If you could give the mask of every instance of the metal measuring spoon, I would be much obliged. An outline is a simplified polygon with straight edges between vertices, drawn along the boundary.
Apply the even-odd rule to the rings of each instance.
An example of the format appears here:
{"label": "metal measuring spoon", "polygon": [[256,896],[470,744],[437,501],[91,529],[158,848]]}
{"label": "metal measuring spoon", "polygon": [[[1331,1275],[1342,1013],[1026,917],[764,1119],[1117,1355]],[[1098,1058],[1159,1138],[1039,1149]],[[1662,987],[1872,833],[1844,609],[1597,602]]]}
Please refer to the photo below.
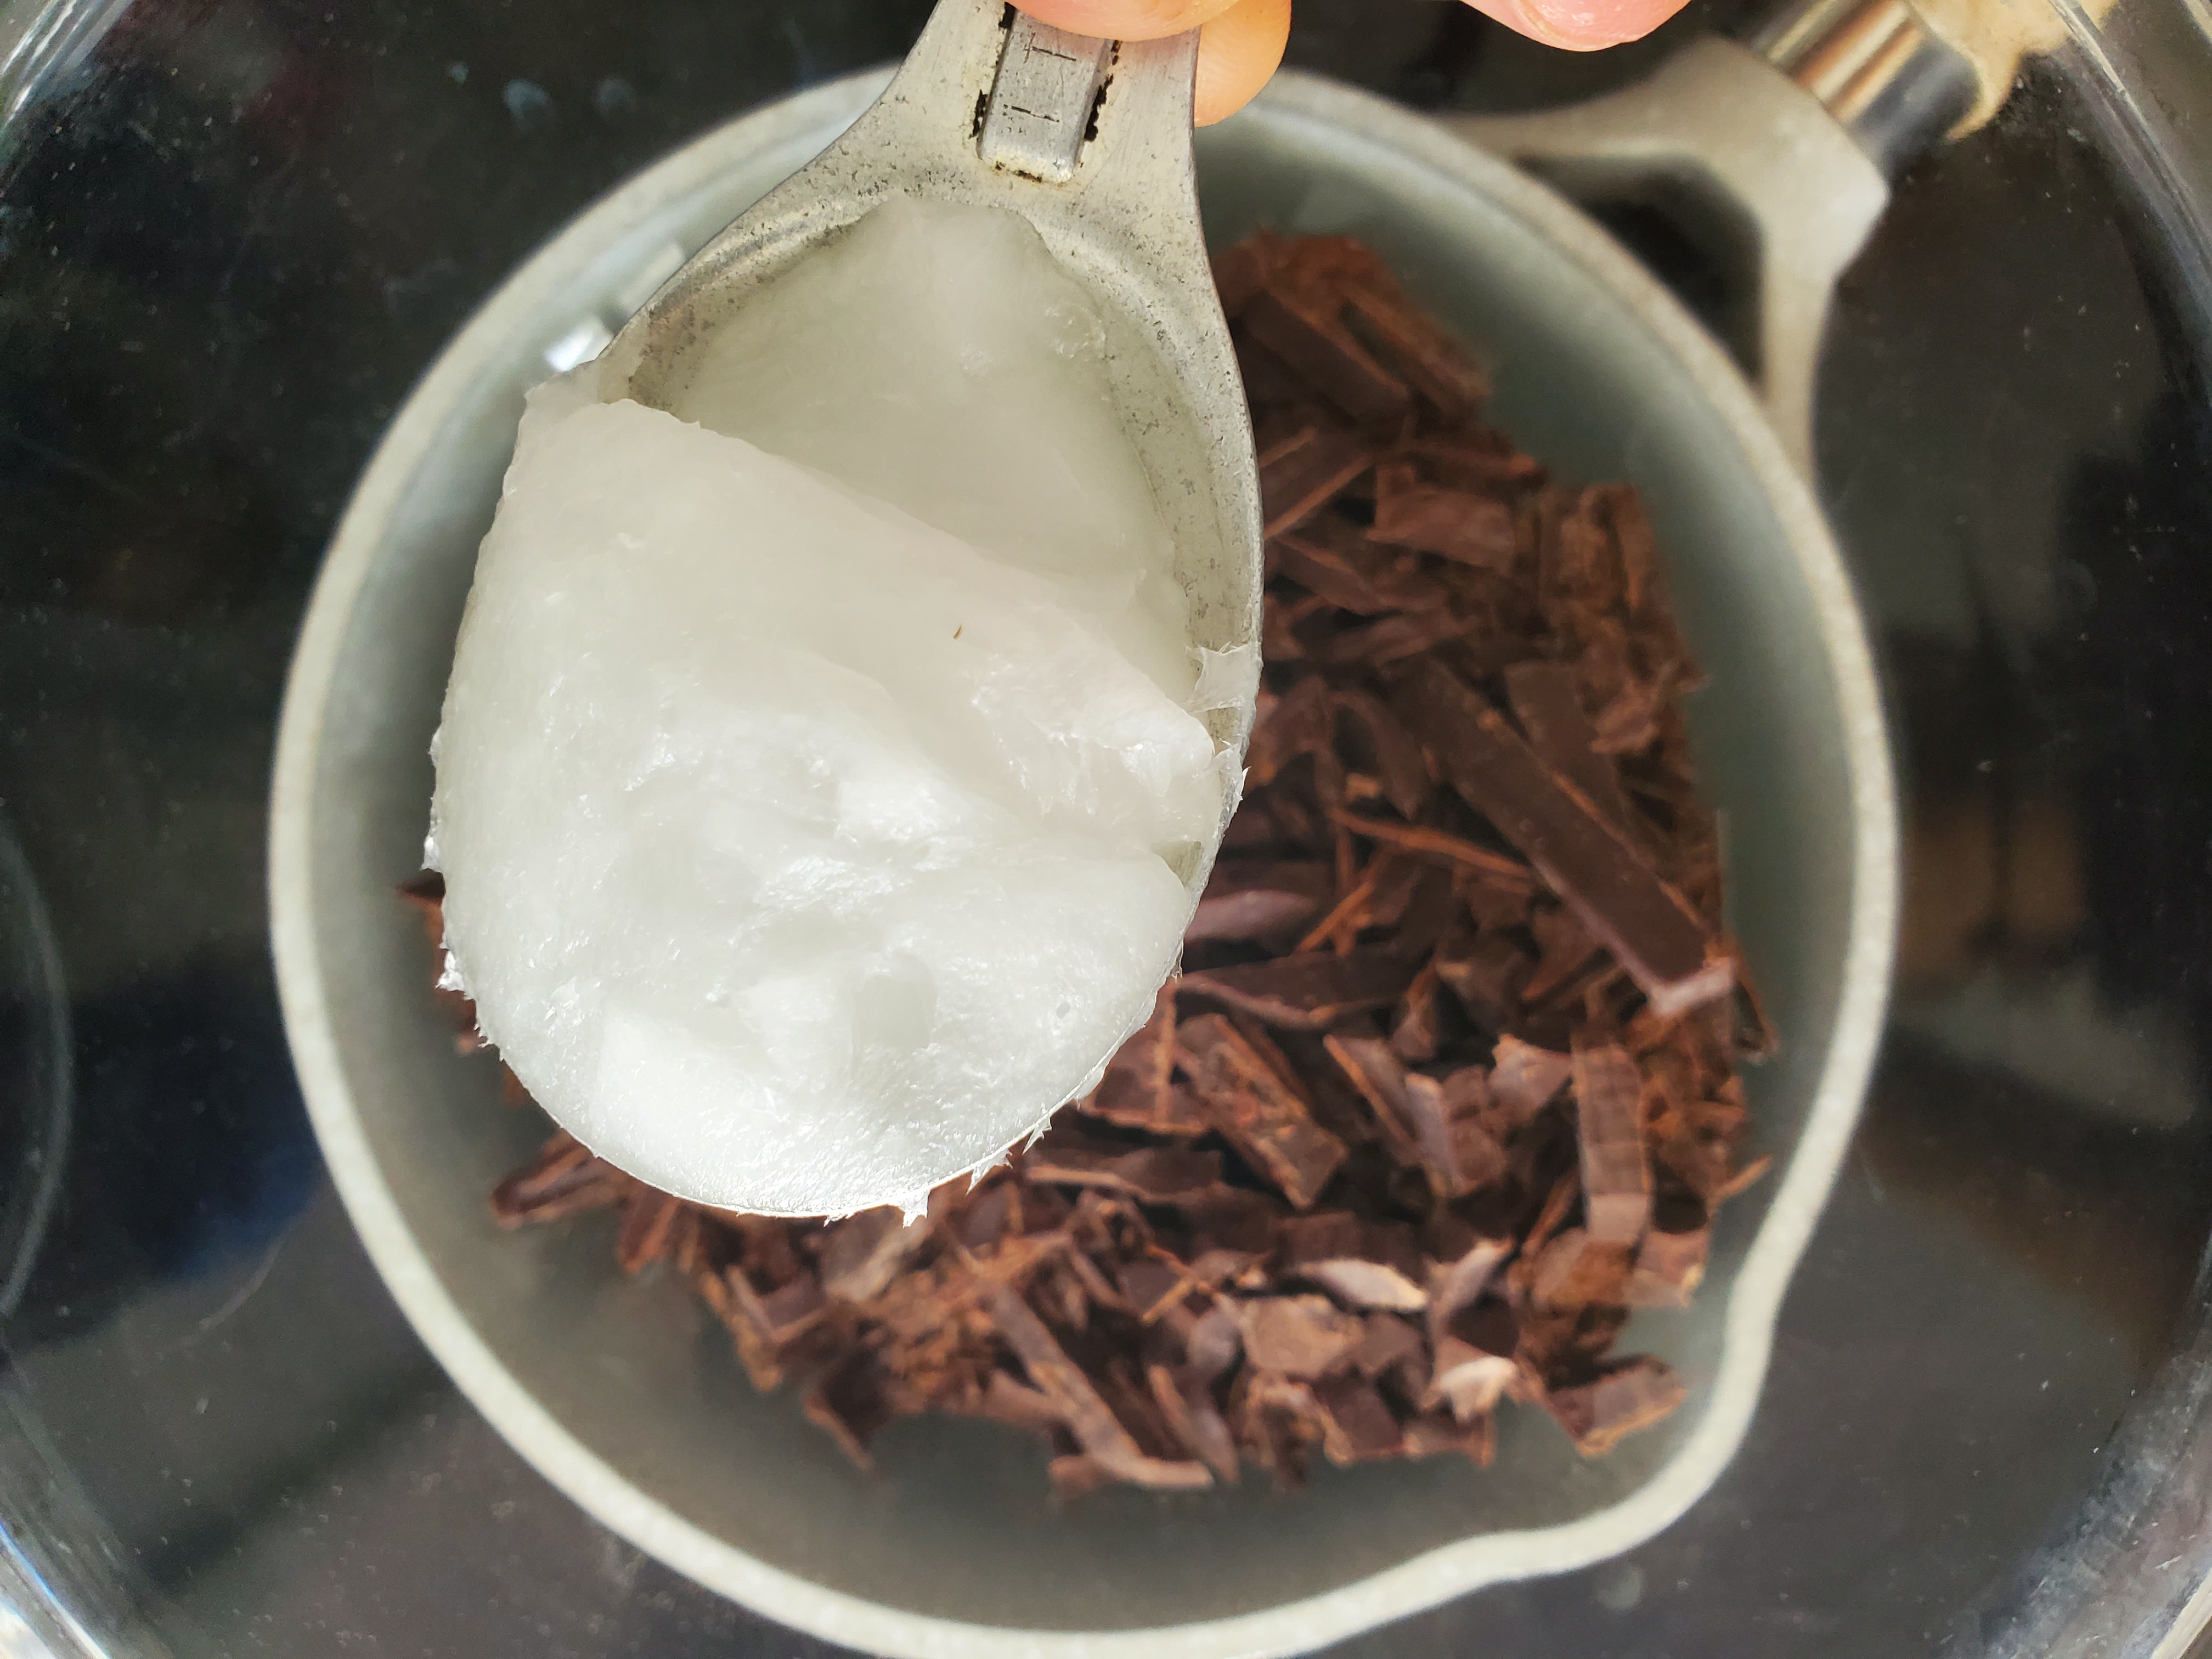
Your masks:
{"label": "metal measuring spoon", "polygon": [[[1061,265],[1088,289],[1106,318],[1108,370],[1122,422],[1174,539],[1194,647],[1257,650],[1262,576],[1259,494],[1249,416],[1233,349],[1212,280],[1197,210],[1191,131],[1197,37],[1119,44],[1079,37],[1038,23],[998,0],[942,0],[884,95],[829,149],[707,244],[624,326],[602,357],[598,395],[678,408],[708,339],[752,291],[887,199],[901,195],[1005,209],[1030,221]],[[1218,742],[1242,747],[1255,712],[1251,692],[1203,715]],[[1212,859],[1211,848],[1196,849],[1178,872],[1195,891]]]}

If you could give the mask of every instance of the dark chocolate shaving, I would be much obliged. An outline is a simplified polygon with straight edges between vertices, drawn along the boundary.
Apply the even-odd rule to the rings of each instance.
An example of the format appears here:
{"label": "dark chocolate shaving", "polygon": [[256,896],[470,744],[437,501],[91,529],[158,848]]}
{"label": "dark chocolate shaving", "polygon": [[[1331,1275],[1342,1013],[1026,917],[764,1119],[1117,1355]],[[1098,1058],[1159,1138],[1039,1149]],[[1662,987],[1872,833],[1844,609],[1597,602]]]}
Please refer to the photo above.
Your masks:
{"label": "dark chocolate shaving", "polygon": [[1186,945],[1212,943],[1261,943],[1295,935],[1319,912],[1333,887],[1328,866],[1318,861],[1273,861],[1224,859],[1217,865],[1185,936]]}
{"label": "dark chocolate shaving", "polygon": [[1577,1134],[1586,1225],[1592,1242],[1632,1247],[1640,1241],[1651,1214],[1651,1185],[1641,1108],[1641,1075],[1634,1061],[1618,1046],[1577,1047],[1572,1057],[1572,1078],[1577,1109]]}
{"label": "dark chocolate shaving", "polygon": [[1296,1030],[1318,1032],[1328,1030],[1347,1016],[1389,1006],[1402,994],[1414,971],[1401,959],[1386,951],[1365,951],[1346,955],[1322,952],[1191,972],[1179,984],[1182,994],[1234,1008],[1265,1023]]}
{"label": "dark chocolate shaving", "polygon": [[1602,1455],[1627,1435],[1656,1424],[1679,1407],[1686,1394],[1684,1386],[1671,1369],[1655,1357],[1639,1356],[1582,1385],[1550,1389],[1545,1395],[1546,1405],[1585,1457]]}
{"label": "dark chocolate shaving", "polygon": [[1346,1154],[1343,1143],[1314,1121],[1310,1107],[1260,1049],[1221,1016],[1209,1015],[1183,1023],[1179,1034],[1201,1106],[1217,1128],[1297,1208],[1310,1206]]}
{"label": "dark chocolate shaving", "polygon": [[1374,465],[1371,452],[1355,436],[1310,425],[1262,453],[1259,464],[1265,534],[1272,540],[1297,528]]}
{"label": "dark chocolate shaving", "polygon": [[1686,901],[1662,881],[1589,800],[1551,773],[1496,712],[1440,662],[1424,661],[1408,675],[1401,711],[1424,742],[1441,775],[1528,859],[1547,884],[1575,908],[1662,1012],[1680,1012],[1726,994],[1734,984],[1733,963]]}

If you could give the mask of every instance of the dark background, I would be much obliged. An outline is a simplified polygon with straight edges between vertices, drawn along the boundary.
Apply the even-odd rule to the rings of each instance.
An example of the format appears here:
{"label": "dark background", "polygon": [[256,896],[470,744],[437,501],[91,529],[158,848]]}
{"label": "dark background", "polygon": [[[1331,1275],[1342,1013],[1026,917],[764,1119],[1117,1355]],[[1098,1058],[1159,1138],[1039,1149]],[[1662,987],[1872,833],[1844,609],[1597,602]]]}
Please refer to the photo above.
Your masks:
{"label": "dark background", "polygon": [[[295,0],[143,0],[35,86],[0,131],[0,1054],[37,1055],[48,968],[59,975],[70,1110],[63,1139],[33,1079],[0,1060],[9,1191],[0,1259],[0,1529],[72,1542],[66,1595],[185,1654],[803,1656],[830,1650],[753,1620],[621,1545],[543,1485],[453,1393],[386,1297],[329,1190],[290,1074],[267,955],[263,895],[265,787],[283,670],[325,541],[386,421],[445,338],[526,252],[608,186],[708,125],[799,85],[897,56],[921,23],[918,0],[296,3]],[[1839,1656],[1984,1652],[2131,1446],[2120,1425],[2189,1335],[2208,1209],[2203,1057],[2212,876],[2212,628],[2205,402],[2186,297],[2092,109],[2057,72],[2039,73],[1990,128],[1916,168],[1840,295],[1821,393],[1822,484],[1875,618],[1904,756],[1911,857],[1899,1005],[1863,1134],[1785,1313],[1766,1401],[1736,1462],[1692,1516],[1631,1555],[1583,1573],[1480,1595],[1339,1649],[1340,1655]],[[1544,52],[1437,0],[1302,0],[1291,59],[1433,107],[1546,103],[1627,80],[1687,32],[1738,21],[1726,5],[1699,5],[1656,41],[1584,59]],[[1697,291],[1698,270],[1662,237],[1650,249]]]}

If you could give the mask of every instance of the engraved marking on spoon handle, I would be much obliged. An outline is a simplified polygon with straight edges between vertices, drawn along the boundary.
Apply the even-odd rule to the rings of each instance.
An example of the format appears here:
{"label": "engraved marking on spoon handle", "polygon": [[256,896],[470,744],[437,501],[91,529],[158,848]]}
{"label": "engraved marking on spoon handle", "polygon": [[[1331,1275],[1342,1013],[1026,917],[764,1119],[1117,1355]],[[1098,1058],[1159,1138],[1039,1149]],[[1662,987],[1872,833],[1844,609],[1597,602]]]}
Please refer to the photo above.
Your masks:
{"label": "engraved marking on spoon handle", "polygon": [[1018,12],[1006,28],[1006,43],[981,118],[977,138],[979,156],[987,165],[1046,183],[1062,184],[1073,178],[1115,50],[1112,42],[1073,34],[1041,23]]}

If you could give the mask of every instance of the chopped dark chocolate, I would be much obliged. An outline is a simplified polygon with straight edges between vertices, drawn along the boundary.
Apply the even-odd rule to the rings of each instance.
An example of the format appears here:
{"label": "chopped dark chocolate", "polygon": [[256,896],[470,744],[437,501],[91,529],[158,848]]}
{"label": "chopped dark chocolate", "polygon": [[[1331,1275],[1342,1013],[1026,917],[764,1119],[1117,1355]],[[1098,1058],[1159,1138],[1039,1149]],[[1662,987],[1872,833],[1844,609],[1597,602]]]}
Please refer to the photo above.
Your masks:
{"label": "chopped dark chocolate", "polygon": [[1342,1466],[1396,1455],[1403,1438],[1397,1419],[1374,1386],[1354,1376],[1336,1376],[1318,1383],[1313,1391],[1327,1421],[1322,1443],[1325,1454],[1331,1462]]}
{"label": "chopped dark chocolate", "polygon": [[1407,819],[1415,818],[1433,783],[1418,742],[1377,697],[1356,685],[1336,692],[1336,703],[1342,714],[1353,723],[1365,748],[1373,754],[1376,774],[1389,802]]}
{"label": "chopped dark chocolate", "polygon": [[1584,1456],[1601,1455],[1626,1436],[1656,1423],[1678,1407],[1686,1394],[1683,1384],[1670,1367],[1652,1356],[1638,1356],[1607,1371],[1593,1381],[1571,1387],[1553,1387],[1545,1395],[1545,1403]]}
{"label": "chopped dark chocolate", "polygon": [[1617,828],[1630,829],[1637,821],[1623,792],[1615,761],[1595,748],[1596,732],[1583,707],[1575,672],[1565,665],[1547,661],[1528,661],[1510,665],[1503,673],[1510,702],[1529,744],[1547,766],[1578,788]]}
{"label": "chopped dark chocolate", "polygon": [[1260,457],[1259,467],[1265,535],[1271,540],[1297,529],[1374,465],[1372,452],[1356,436],[1310,425],[1279,443]]}
{"label": "chopped dark chocolate", "polygon": [[1572,1055],[1540,1048],[1507,1033],[1499,1036],[1494,1048],[1488,1086],[1492,1103],[1508,1115],[1515,1127],[1526,1121],[1555,1098],[1572,1074]]}
{"label": "chopped dark chocolate", "polygon": [[1061,1185],[1099,1188],[1153,1203],[1170,1203],[1195,1197],[1221,1184],[1221,1170],[1218,1155],[1178,1146],[1150,1146],[1127,1149],[1085,1143],[1080,1139],[1055,1129],[1024,1156],[1023,1171],[1027,1179]]}
{"label": "chopped dark chocolate", "polygon": [[1276,861],[1231,859],[1218,862],[1185,936],[1186,945],[1224,942],[1255,944],[1294,936],[1317,915],[1333,885],[1328,866],[1319,861]]}
{"label": "chopped dark chocolate", "polygon": [[[1630,1309],[1684,1306],[1704,1273],[1714,1207],[1766,1167],[1738,1162],[1747,1118],[1735,1065],[1772,1041],[1720,933],[1720,839],[1695,781],[1677,701],[1698,674],[1668,610],[1652,529],[1626,486],[1567,489],[1484,422],[1480,369],[1356,242],[1259,236],[1216,262],[1261,441],[1268,576],[1262,607],[1267,664],[1244,799],[1185,940],[1188,965],[1085,1097],[1006,1167],[933,1193],[923,1220],[879,1209],[825,1224],[711,1212],[641,1186],[559,1131],[492,1196],[504,1227],[606,1211],[622,1268],[667,1261],[715,1314],[757,1388],[798,1387],[805,1414],[865,1468],[879,1431],[896,1416],[934,1411],[988,1418],[1043,1438],[1062,1499],[1115,1482],[1173,1492],[1236,1480],[1244,1461],[1294,1487],[1310,1462],[1455,1455],[1486,1467],[1508,1402],[1543,1406],[1590,1455],[1674,1409],[1683,1386],[1657,1359],[1613,1354]],[[442,943],[442,881],[428,872],[403,890],[434,946]],[[439,999],[472,1043],[474,1009],[451,992]]]}
{"label": "chopped dark chocolate", "polygon": [[1181,994],[1234,1008],[1270,1024],[1307,1032],[1326,1031],[1347,1016],[1389,1006],[1402,994],[1415,969],[1389,951],[1360,951],[1346,954],[1319,952],[1193,972],[1178,982]]}
{"label": "chopped dark chocolate", "polygon": [[599,1158],[564,1131],[556,1131],[532,1163],[495,1187],[491,1200],[492,1213],[501,1226],[514,1228],[527,1223],[549,1221],[617,1203],[635,1183]]}
{"label": "chopped dark chocolate", "polygon": [[1309,386],[1353,422],[1369,424],[1391,422],[1405,413],[1411,399],[1407,384],[1380,365],[1347,327],[1333,318],[1319,316],[1271,291],[1262,291],[1249,300],[1240,310],[1239,325]]}
{"label": "chopped dark chocolate", "polygon": [[822,1286],[830,1296],[852,1304],[866,1304],[878,1297],[931,1237],[927,1225],[909,1223],[896,1208],[884,1207],[861,1212],[826,1229],[818,1252]]}
{"label": "chopped dark chocolate", "polygon": [[1378,470],[1375,520],[1368,533],[1372,539],[1489,570],[1510,573],[1516,562],[1518,548],[1515,511],[1506,501],[1472,492],[1421,482],[1413,465],[1388,464]]}
{"label": "chopped dark chocolate", "polygon": [[1611,1045],[1577,1048],[1572,1057],[1572,1079],[1577,1109],[1577,1133],[1586,1225],[1592,1242],[1632,1247],[1640,1240],[1650,1220],[1652,1205],[1650,1176],[1641,1104],[1642,1077],[1635,1062],[1620,1048]]}
{"label": "chopped dark chocolate", "polygon": [[1638,1250],[1626,1287],[1626,1300],[1630,1307],[1686,1307],[1704,1274],[1710,1243],[1710,1230],[1701,1227],[1684,1232],[1662,1231],[1656,1228],[1645,1235]]}
{"label": "chopped dark chocolate", "polygon": [[1365,1334],[1363,1322],[1337,1308],[1328,1297],[1313,1295],[1261,1297],[1235,1304],[1246,1361],[1259,1369],[1299,1379],[1320,1378],[1346,1364]]}
{"label": "chopped dark chocolate", "polygon": [[670,1195],[641,1185],[632,1188],[617,1236],[616,1250],[617,1261],[625,1273],[634,1275],[672,1253],[679,1222],[687,1207]]}
{"label": "chopped dark chocolate", "polygon": [[1325,514],[1278,537],[1270,544],[1270,554],[1279,573],[1335,608],[1359,615],[1439,609],[1448,604],[1449,596],[1442,583],[1419,568],[1418,559],[1376,546],[1359,526],[1333,514]]}
{"label": "chopped dark chocolate", "polygon": [[1182,1023],[1180,1031],[1201,1107],[1224,1136],[1298,1209],[1310,1206],[1347,1153],[1343,1143],[1314,1121],[1311,1110],[1258,1048],[1222,1016],[1208,1015]]}
{"label": "chopped dark chocolate", "polygon": [[1498,714],[1442,663],[1425,660],[1408,675],[1401,708],[1443,776],[1530,860],[1549,886],[1573,906],[1662,1012],[1680,1012],[1727,994],[1734,982],[1733,963],[1687,902],[1660,879],[1639,854],[1587,799],[1553,775]]}
{"label": "chopped dark chocolate", "polygon": [[1413,854],[1428,855],[1462,866],[1485,880],[1522,892],[1534,890],[1534,878],[1528,866],[1510,856],[1491,850],[1449,832],[1425,825],[1397,823],[1370,818],[1339,809],[1331,811],[1329,817],[1349,832]]}

